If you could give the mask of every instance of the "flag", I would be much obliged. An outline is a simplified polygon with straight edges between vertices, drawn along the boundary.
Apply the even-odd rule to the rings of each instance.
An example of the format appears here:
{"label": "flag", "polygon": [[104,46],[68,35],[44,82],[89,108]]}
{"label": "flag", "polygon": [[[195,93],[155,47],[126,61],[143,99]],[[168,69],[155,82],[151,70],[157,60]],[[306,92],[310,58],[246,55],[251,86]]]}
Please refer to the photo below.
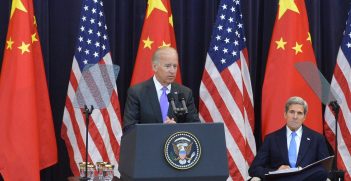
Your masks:
{"label": "flag", "polygon": [[308,17],[307,16],[304,0],[280,0],[271,41],[267,62],[262,93],[262,137],[282,127],[287,122],[284,120],[285,102],[292,96],[298,96],[303,98],[309,105],[307,117],[304,124],[318,132],[322,132],[322,112],[321,103],[318,97],[309,86],[294,66],[295,63],[302,62],[311,62],[316,65],[314,53],[312,46],[312,40],[309,31]]}
{"label": "flag", "polygon": [[52,115],[47,85],[43,60],[34,12],[32,0],[13,0],[12,3],[2,66],[0,82],[0,171],[4,179],[13,181],[26,180],[31,180],[35,181],[40,180],[40,170],[50,166],[57,162],[57,148]]}
{"label": "flag", "polygon": [[[345,171],[345,175],[344,177],[345,181],[351,181],[351,114],[351,50],[351,15],[349,11],[349,16],[347,21],[346,28],[342,42],[339,50],[332,80],[331,87],[336,93],[339,98],[338,102],[340,106],[340,110],[338,115],[337,126],[337,158],[337,167],[340,169]],[[325,112],[325,123],[324,127],[325,131],[325,135],[335,151],[335,116],[332,111],[331,107],[327,106]]]}
{"label": "flag", "polygon": [[[112,62],[105,19],[105,14],[103,10],[103,2],[100,0],[84,0],[82,6],[80,20],[79,31],[75,50],[67,93],[67,96],[64,110],[63,123],[61,131],[61,135],[66,144],[70,160],[70,168],[75,176],[79,176],[79,162],[86,161],[85,154],[85,147],[86,141],[85,137],[86,131],[84,110],[79,108],[73,103],[77,102],[76,97],[78,85],[82,84],[85,79],[81,79],[83,70],[87,65],[102,64],[113,66]],[[114,174],[119,177],[118,166],[121,134],[122,136],[120,109],[118,98],[117,86],[113,85],[113,90],[109,98],[110,102],[103,108],[93,110],[90,120],[88,142],[88,161],[93,163],[105,161],[115,165],[114,170]],[[100,91],[107,88],[96,86],[96,82],[90,83],[90,87],[95,85],[95,88],[89,87],[90,95],[99,95],[104,94]],[[101,75],[107,74],[106,70],[101,69]],[[84,97],[86,100],[90,97]],[[91,78],[94,80],[97,78]]]}
{"label": "flag", "polygon": [[199,111],[200,119],[204,122],[219,122],[224,123],[230,177],[227,180],[248,180],[248,169],[256,153],[256,147],[253,133],[254,125],[254,109],[253,96],[249,71],[249,62],[247,49],[245,43],[246,39],[244,34],[244,30],[240,4],[240,0],[221,0],[215,25],[213,29],[211,41],[200,86],[200,94]]}
{"label": "flag", "polygon": [[[170,0],[148,0],[148,5],[145,16],[144,23],[140,40],[136,60],[134,67],[131,83],[131,85],[137,84],[150,78],[154,73],[152,69],[152,56],[155,51],[159,48],[164,46],[176,48],[176,44],[175,35],[173,27],[173,20],[170,2]],[[175,82],[181,83],[180,68],[178,68]]]}

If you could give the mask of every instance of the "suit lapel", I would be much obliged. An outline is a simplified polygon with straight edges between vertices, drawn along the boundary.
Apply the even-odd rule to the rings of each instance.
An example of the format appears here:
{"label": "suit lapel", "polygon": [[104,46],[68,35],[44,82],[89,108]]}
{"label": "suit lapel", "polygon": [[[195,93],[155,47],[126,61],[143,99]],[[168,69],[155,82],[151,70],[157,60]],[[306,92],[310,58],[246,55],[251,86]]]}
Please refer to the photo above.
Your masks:
{"label": "suit lapel", "polygon": [[150,102],[150,106],[152,107],[154,113],[156,113],[155,118],[156,116],[157,122],[162,123],[162,115],[160,105],[158,98],[157,91],[152,78],[148,81],[147,88],[147,93],[151,94],[148,96],[146,96],[146,99],[150,99],[147,101]]}
{"label": "suit lapel", "polygon": [[310,137],[308,129],[305,127],[303,127],[303,131],[301,140],[299,150],[298,156],[297,160],[296,165],[299,165],[302,159],[309,149],[310,143],[312,141]]}

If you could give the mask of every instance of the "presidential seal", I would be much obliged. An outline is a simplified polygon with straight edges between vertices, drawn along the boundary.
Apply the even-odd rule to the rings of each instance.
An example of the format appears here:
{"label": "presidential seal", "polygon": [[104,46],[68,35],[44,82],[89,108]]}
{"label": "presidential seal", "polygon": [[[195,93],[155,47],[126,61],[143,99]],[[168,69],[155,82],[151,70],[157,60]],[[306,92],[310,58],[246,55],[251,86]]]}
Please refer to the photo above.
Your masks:
{"label": "presidential seal", "polygon": [[201,148],[200,143],[196,137],[192,134],[188,132],[177,132],[173,134],[172,134],[167,140],[165,144],[164,151],[165,157],[168,163],[173,167],[177,169],[183,170],[191,168],[195,165],[196,165],[201,155]]}

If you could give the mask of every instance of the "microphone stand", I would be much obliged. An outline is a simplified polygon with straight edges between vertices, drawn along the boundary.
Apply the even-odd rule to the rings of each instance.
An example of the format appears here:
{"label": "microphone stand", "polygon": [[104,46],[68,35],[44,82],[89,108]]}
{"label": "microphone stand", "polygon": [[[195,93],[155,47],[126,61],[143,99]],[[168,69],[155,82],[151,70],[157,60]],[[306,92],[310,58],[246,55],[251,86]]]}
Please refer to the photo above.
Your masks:
{"label": "microphone stand", "polygon": [[179,92],[181,93],[178,94],[178,98],[181,103],[182,103],[182,107],[180,109],[184,115],[188,113],[188,110],[186,104],[184,93]]}
{"label": "microphone stand", "polygon": [[86,156],[85,172],[85,176],[81,178],[80,177],[80,181],[86,181],[90,179],[89,177],[88,179],[88,133],[89,119],[90,115],[91,115],[94,108],[91,104],[90,110],[87,106],[88,105],[84,105],[84,110],[86,122],[86,153],[85,158]]}
{"label": "microphone stand", "polygon": [[340,170],[339,171],[337,166],[338,148],[338,118],[340,107],[337,101],[333,101],[328,105],[330,105],[335,116],[335,151],[335,160],[334,164],[335,164],[333,171],[332,169],[332,174],[333,180],[342,181],[344,180],[344,171]]}
{"label": "microphone stand", "polygon": [[186,106],[184,95],[183,93],[179,93],[178,96],[178,100],[182,103],[182,107],[177,107],[175,103],[175,98],[172,92],[168,94],[167,95],[167,96],[169,103],[172,108],[175,118],[177,121],[175,122],[181,121],[182,123],[182,119],[188,112],[188,110]]}
{"label": "microphone stand", "polygon": [[185,100],[184,93],[180,92],[178,95],[178,101],[181,102],[181,107],[176,109],[178,110],[178,113],[176,115],[177,119],[180,120],[182,121],[180,122],[184,122],[184,118],[185,119],[187,118],[185,117],[188,113],[188,111]]}

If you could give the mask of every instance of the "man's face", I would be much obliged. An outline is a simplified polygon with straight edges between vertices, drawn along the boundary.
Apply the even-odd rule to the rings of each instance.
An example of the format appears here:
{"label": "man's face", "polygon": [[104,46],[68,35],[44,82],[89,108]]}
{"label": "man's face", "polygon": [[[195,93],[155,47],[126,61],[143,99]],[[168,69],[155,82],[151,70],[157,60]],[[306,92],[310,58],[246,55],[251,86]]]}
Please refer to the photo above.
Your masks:
{"label": "man's face", "polygon": [[292,104],[291,106],[290,104],[288,111],[284,113],[284,118],[285,118],[287,122],[287,126],[293,131],[297,130],[303,123],[306,117],[305,113],[304,115],[304,110],[302,105],[296,104]]}
{"label": "man's face", "polygon": [[176,53],[177,52],[165,52],[160,55],[160,59],[158,63],[154,64],[153,65],[153,69],[155,73],[156,79],[164,86],[166,86],[170,84],[175,80],[178,66],[178,57]]}

